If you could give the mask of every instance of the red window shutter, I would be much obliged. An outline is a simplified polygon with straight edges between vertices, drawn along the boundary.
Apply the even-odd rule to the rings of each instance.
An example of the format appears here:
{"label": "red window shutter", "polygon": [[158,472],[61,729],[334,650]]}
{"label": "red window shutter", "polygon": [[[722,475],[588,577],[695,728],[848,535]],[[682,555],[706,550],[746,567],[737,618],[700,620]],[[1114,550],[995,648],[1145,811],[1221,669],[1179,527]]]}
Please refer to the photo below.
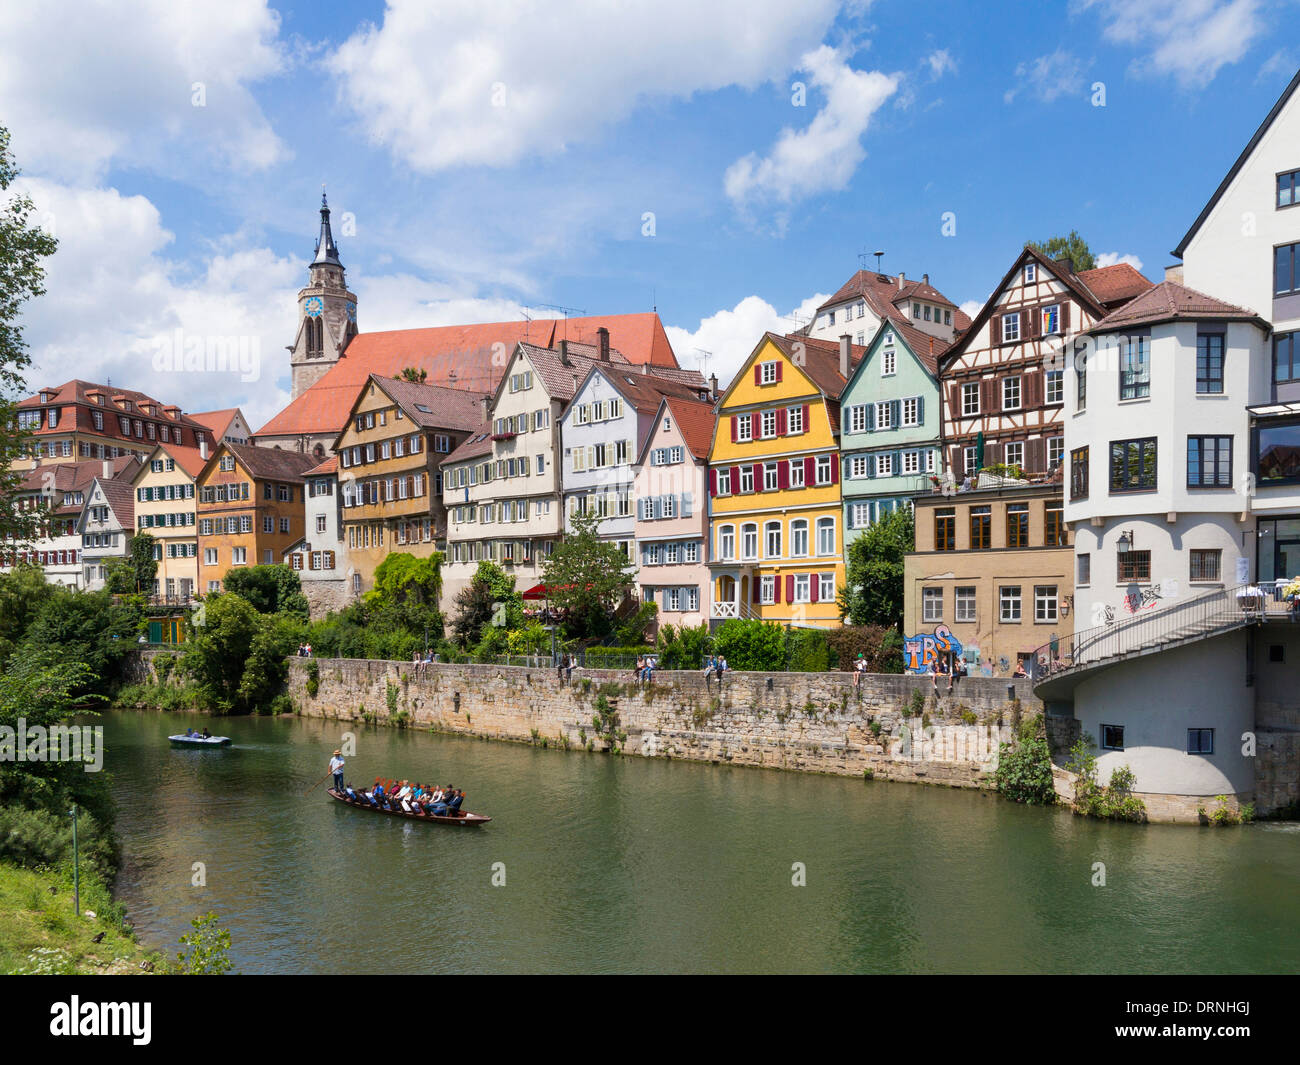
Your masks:
{"label": "red window shutter", "polygon": [[733,416],[729,419],[730,425],[731,442],[733,443],[737,442],[738,437],[737,422],[737,418]]}
{"label": "red window shutter", "polygon": [[792,603],[794,602],[794,577],[792,574],[788,574],[785,579],[786,585],[786,596],[787,602]]}
{"label": "red window shutter", "polygon": [[959,384],[955,382],[950,384],[948,389],[949,399],[949,419],[954,421],[961,416],[961,409],[960,396],[961,388]]}
{"label": "red window shutter", "polygon": [[786,408],[779,408],[776,413],[777,431],[777,436],[785,436],[787,432],[787,412]]}
{"label": "red window shutter", "polygon": [[809,420],[810,414],[810,406],[806,404],[802,406],[802,431],[805,433],[809,432],[810,428],[810,424]]}
{"label": "red window shutter", "polygon": [[761,420],[759,412],[755,411],[750,413],[751,423],[751,438],[755,440],[759,438],[760,430],[760,422]]}
{"label": "red window shutter", "polygon": [[839,484],[839,459],[838,454],[831,455],[831,484]]}
{"label": "red window shutter", "polygon": [[709,474],[709,492],[711,497],[717,497],[717,471],[714,469],[710,469]]}
{"label": "red window shutter", "polygon": [[751,469],[752,475],[756,492],[764,491],[763,468],[762,464],[752,464]]}
{"label": "red window shutter", "polygon": [[781,584],[782,584],[780,576],[776,575],[774,578],[774,602],[778,604],[782,602]]}
{"label": "red window shutter", "polygon": [[805,476],[804,487],[810,487],[814,484],[815,476],[815,460],[811,455],[804,458],[805,468]]}
{"label": "red window shutter", "polygon": [[1024,312],[1026,320],[1023,324],[1026,328],[1022,331],[1022,337],[1031,338],[1036,338],[1040,335],[1041,311],[1037,308]]}
{"label": "red window shutter", "polygon": [[778,486],[780,490],[785,490],[789,488],[788,468],[788,464],[785,460],[778,462]]}
{"label": "red window shutter", "polygon": [[817,573],[810,575],[810,601],[815,603],[819,601],[819,579]]}
{"label": "red window shutter", "polygon": [[751,602],[758,605],[761,601],[761,587],[759,578],[755,577],[752,581],[751,586]]}
{"label": "red window shutter", "polygon": [[783,362],[777,361],[775,368],[775,379],[776,383],[780,383],[782,381],[783,373]]}
{"label": "red window shutter", "polygon": [[735,495],[739,494],[741,490],[740,483],[740,467],[734,465],[731,469],[731,494]]}
{"label": "red window shutter", "polygon": [[761,364],[755,364],[754,371],[754,384],[757,385],[761,384]]}

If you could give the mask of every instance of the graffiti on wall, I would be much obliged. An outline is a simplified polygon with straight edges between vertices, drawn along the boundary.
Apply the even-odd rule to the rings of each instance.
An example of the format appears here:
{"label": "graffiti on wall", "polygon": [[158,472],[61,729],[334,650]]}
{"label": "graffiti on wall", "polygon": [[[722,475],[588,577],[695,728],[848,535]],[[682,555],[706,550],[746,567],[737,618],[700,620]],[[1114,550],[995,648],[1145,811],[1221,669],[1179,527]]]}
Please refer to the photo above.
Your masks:
{"label": "graffiti on wall", "polygon": [[928,671],[932,663],[943,657],[951,656],[953,660],[964,653],[960,642],[945,625],[938,625],[932,634],[921,634],[904,638],[904,655],[905,671],[913,673],[923,673]]}

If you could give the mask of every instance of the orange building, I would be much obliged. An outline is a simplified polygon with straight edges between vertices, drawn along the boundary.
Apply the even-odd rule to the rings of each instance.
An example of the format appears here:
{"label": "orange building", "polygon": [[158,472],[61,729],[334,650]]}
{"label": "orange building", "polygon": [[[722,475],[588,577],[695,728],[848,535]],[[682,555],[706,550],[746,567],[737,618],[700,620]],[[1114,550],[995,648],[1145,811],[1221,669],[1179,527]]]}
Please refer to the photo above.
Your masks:
{"label": "orange building", "polygon": [[236,567],[278,563],[287,549],[305,536],[305,472],[318,463],[311,455],[249,446],[221,444],[197,479],[198,506],[199,586],[203,592],[220,591],[227,571]]}

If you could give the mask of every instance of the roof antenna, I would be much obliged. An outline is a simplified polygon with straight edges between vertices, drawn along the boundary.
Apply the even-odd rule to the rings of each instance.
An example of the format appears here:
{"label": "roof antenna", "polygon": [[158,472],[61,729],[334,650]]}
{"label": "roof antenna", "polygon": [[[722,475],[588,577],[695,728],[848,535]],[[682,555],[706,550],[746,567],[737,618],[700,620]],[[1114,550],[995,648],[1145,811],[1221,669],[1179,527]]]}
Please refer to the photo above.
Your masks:
{"label": "roof antenna", "polygon": [[881,269],[880,261],[883,256],[884,252],[882,250],[878,250],[873,253],[877,260],[877,273],[880,273]]}

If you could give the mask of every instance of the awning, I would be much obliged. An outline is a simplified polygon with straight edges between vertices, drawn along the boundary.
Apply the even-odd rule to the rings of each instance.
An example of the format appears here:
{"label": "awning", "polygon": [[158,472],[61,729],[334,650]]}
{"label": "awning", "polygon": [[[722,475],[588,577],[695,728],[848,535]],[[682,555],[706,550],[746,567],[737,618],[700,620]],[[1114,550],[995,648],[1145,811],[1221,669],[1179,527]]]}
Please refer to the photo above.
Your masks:
{"label": "awning", "polygon": [[547,593],[547,587],[543,584],[538,584],[522,593],[523,600],[542,600],[548,598]]}

